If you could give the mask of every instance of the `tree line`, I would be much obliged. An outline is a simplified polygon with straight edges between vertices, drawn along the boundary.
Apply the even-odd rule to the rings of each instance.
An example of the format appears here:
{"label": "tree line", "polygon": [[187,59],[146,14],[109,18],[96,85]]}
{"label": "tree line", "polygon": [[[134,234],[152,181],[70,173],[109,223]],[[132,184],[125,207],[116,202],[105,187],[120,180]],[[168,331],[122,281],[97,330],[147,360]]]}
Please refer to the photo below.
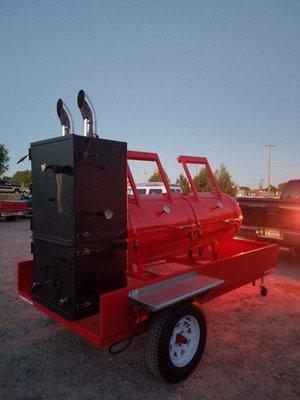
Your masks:
{"label": "tree line", "polygon": [[11,184],[15,186],[25,187],[29,187],[32,183],[32,175],[31,170],[25,170],[21,171],[17,171],[13,176],[3,176],[1,179],[1,181],[6,183]]}
{"label": "tree line", "polygon": [[[222,163],[218,169],[214,171],[214,175],[221,191],[222,192],[232,196],[235,196],[237,193],[237,186],[232,179],[232,175],[228,171],[223,163]],[[200,171],[193,176],[193,181],[196,187],[199,192],[207,192],[214,191],[214,187],[206,168],[204,167],[200,169]],[[181,190],[185,193],[192,192],[188,181],[186,177],[181,173],[177,179],[176,184],[180,185]],[[155,171],[148,180],[150,182],[161,182],[162,180],[161,176],[159,171]],[[166,173],[168,182],[170,180]]]}
{"label": "tree line", "polygon": [[8,151],[4,145],[0,144],[0,173],[1,181],[5,183],[14,184],[12,185],[19,186],[28,187],[31,185],[32,181],[32,175],[30,170],[17,171],[13,176],[5,176],[4,174],[9,168],[9,160],[10,160]]}
{"label": "tree line", "polygon": [[[9,158],[8,151],[5,146],[0,144],[0,176],[2,182],[9,183],[18,186],[22,186],[29,187],[32,183],[32,175],[30,170],[17,171],[13,176],[5,176],[4,173],[9,169]],[[214,174],[219,185],[221,191],[233,196],[236,195],[237,187],[233,181],[232,177],[223,164],[221,164],[219,169],[214,172]],[[211,181],[205,168],[202,168],[194,177],[193,179],[198,191],[212,191],[213,187]],[[186,178],[183,174],[180,174],[176,181],[180,186],[184,193],[189,193],[191,190],[188,182]],[[155,171],[148,180],[150,182],[161,182],[162,180],[159,171]],[[168,175],[167,178],[169,182]]]}
{"label": "tree line", "polygon": [[[2,182],[9,183],[18,186],[22,186],[29,187],[32,183],[32,175],[30,170],[17,171],[13,176],[5,176],[4,174],[9,168],[9,153],[4,145],[0,144],[0,177]],[[237,194],[238,187],[232,179],[232,176],[226,168],[223,162],[218,169],[214,171],[214,175],[218,183],[221,192],[234,196]],[[198,191],[205,192],[214,190],[212,183],[207,172],[206,168],[201,168],[199,172],[192,178]],[[182,173],[177,178],[176,182],[181,188],[184,193],[189,193],[191,189],[187,179]],[[150,182],[161,182],[162,180],[159,171],[155,171],[148,180]],[[279,184],[279,192],[282,192],[287,182]],[[169,177],[166,174],[168,181],[170,181]]]}

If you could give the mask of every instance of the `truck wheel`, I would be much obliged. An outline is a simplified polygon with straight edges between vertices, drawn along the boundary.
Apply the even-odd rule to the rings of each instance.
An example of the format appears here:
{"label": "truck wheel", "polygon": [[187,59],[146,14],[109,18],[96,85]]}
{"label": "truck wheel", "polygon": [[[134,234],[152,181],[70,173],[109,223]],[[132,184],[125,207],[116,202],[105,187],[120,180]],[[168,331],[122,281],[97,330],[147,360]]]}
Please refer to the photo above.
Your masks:
{"label": "truck wheel", "polygon": [[154,376],[164,379],[169,382],[174,383],[178,382],[186,378],[195,368],[201,359],[206,343],[206,324],[204,316],[197,307],[188,303],[164,310],[157,315],[147,335],[145,350],[145,357],[147,365]]}

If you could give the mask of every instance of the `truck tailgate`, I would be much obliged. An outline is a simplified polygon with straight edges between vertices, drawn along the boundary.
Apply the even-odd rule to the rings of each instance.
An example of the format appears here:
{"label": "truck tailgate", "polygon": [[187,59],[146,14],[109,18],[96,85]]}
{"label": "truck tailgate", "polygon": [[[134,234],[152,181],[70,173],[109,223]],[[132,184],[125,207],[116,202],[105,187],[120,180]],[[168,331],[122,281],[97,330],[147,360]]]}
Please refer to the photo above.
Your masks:
{"label": "truck tailgate", "polygon": [[23,200],[18,201],[12,200],[0,200],[0,213],[5,212],[25,212],[27,209],[27,201],[21,201]]}

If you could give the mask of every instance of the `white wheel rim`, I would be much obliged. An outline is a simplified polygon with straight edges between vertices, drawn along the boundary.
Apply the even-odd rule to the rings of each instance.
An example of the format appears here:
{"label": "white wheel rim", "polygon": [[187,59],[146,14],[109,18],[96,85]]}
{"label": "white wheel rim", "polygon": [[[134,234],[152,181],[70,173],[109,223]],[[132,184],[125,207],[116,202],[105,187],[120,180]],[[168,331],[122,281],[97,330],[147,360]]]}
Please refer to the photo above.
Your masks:
{"label": "white wheel rim", "polygon": [[182,367],[186,365],[191,361],[195,354],[197,350],[199,344],[200,336],[200,329],[199,324],[196,318],[190,315],[187,315],[179,320],[174,329],[169,343],[169,355],[172,363],[177,367]]}

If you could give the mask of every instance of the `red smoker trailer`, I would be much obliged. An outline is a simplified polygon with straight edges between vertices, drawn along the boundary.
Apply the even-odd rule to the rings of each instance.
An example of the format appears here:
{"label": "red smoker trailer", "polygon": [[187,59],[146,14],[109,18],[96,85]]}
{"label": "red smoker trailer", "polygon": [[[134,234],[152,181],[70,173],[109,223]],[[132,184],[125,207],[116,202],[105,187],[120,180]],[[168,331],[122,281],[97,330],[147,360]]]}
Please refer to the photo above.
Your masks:
{"label": "red smoker trailer", "polygon": [[[165,172],[156,153],[126,151],[126,143],[99,139],[96,134],[95,114],[90,101],[84,92],[80,90],[77,101],[85,123],[85,137],[73,134],[71,115],[63,102],[59,99],[57,111],[62,124],[63,136],[31,144],[30,154],[33,174],[33,260],[20,262],[18,266],[18,289],[20,297],[61,324],[100,347],[108,347],[112,353],[118,353],[128,346],[135,335],[147,332],[145,355],[147,364],[153,374],[170,382],[177,382],[187,377],[197,365],[204,351],[206,339],[206,323],[199,306],[203,303],[248,283],[261,279],[260,292],[266,296],[267,290],[263,283],[264,276],[271,272],[277,265],[277,245],[233,238],[240,228],[242,218],[239,207],[235,200],[221,192],[206,159],[202,157],[179,156],[178,161],[182,165],[191,188],[190,194],[172,193]],[[167,194],[141,195],[138,191],[127,160],[155,161]],[[204,165],[210,177],[212,192],[198,193],[189,169],[190,164]],[[126,195],[127,182],[131,185],[132,195]]]}

